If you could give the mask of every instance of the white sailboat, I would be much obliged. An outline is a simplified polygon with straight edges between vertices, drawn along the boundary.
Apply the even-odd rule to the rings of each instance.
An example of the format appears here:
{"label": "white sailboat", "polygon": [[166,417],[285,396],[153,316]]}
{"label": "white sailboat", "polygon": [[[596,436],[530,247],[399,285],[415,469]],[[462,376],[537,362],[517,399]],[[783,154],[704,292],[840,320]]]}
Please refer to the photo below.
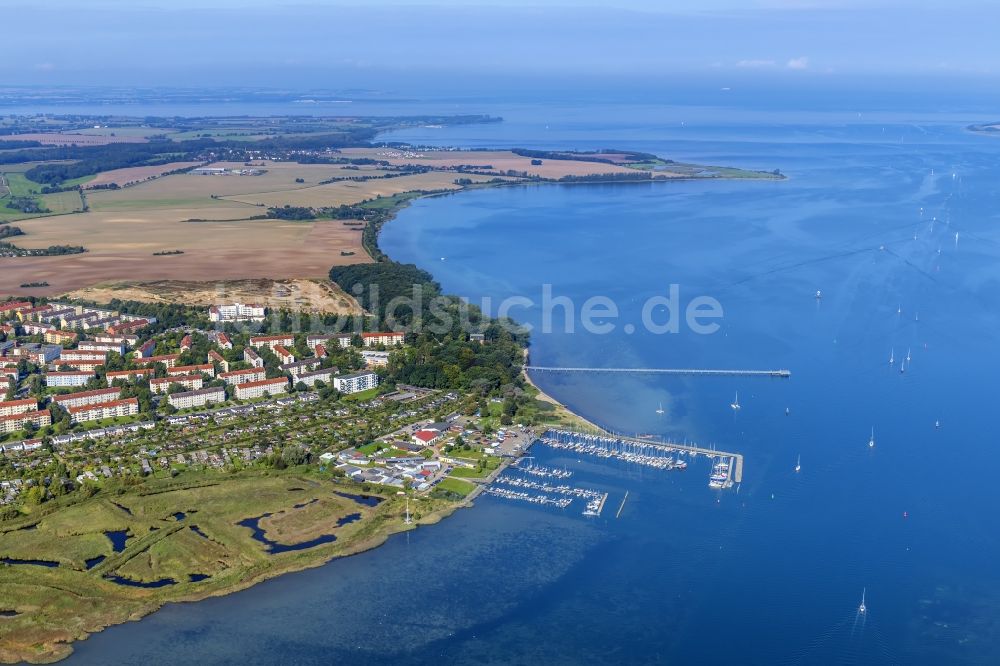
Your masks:
{"label": "white sailboat", "polygon": [[906,364],[911,362],[911,352],[910,348],[908,348],[906,358],[905,356],[905,360]]}
{"label": "white sailboat", "polygon": [[741,407],[739,403],[738,396],[738,392],[737,390],[734,401],[730,406],[734,411],[738,411]]}
{"label": "white sailboat", "polygon": [[897,315],[901,315],[902,313],[901,305],[899,305],[897,309]]}
{"label": "white sailboat", "polygon": [[662,401],[660,404],[659,402],[659,407],[657,408],[656,413],[660,415],[664,414],[665,411],[662,406]]}
{"label": "white sailboat", "polygon": [[815,294],[815,298],[818,299],[822,299],[822,294],[821,290],[817,290]]}
{"label": "white sailboat", "polygon": [[867,610],[865,601],[866,595],[866,588],[863,589],[863,594],[861,602],[858,608],[858,612],[861,614],[865,614]]}
{"label": "white sailboat", "polygon": [[797,458],[797,462],[795,467],[795,471],[796,473],[800,472],[801,468],[801,457],[800,454]]}
{"label": "white sailboat", "polygon": [[894,348],[891,348],[889,363],[891,365],[895,364],[894,363]]}
{"label": "white sailboat", "polygon": [[874,429],[872,428],[871,434],[869,442],[869,448],[873,448],[875,445],[874,433]]}

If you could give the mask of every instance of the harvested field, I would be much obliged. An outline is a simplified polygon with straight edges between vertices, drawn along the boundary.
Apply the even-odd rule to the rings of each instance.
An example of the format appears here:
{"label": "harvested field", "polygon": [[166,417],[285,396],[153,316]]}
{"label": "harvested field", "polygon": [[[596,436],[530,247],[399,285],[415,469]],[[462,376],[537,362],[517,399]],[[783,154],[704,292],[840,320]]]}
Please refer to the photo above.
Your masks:
{"label": "harvested field", "polygon": [[[15,293],[21,283],[46,281],[51,286],[37,290],[39,295],[51,295],[109,282],[144,280],[181,280],[198,282],[252,278],[325,278],[331,266],[371,261],[361,245],[361,227],[348,227],[340,221],[291,222],[271,221],[207,222],[194,223],[182,221],[205,213],[203,209],[164,209],[133,213],[95,212],[27,220],[19,223],[26,235],[18,238],[18,245],[29,249],[57,244],[83,245],[88,251],[83,254],[46,257],[4,258],[0,293]],[[152,256],[155,251],[182,250],[182,255]],[[237,216],[231,209],[222,208],[221,216]],[[340,252],[354,252],[349,256],[342,256]]]}
{"label": "harvested field", "polygon": [[[88,195],[92,210],[126,210],[153,207],[189,206],[196,205],[214,206],[222,203],[211,196],[245,195],[260,192],[274,193],[307,189],[332,178],[354,177],[364,175],[383,175],[387,171],[371,168],[346,169],[339,165],[303,165],[292,163],[271,163],[256,168],[266,169],[265,173],[256,176],[177,174],[141,183],[123,190],[98,191]],[[227,168],[244,168],[242,163],[216,163],[211,166]],[[243,217],[262,213],[250,209]],[[295,183],[296,178],[301,178],[304,183]]]}
{"label": "harvested field", "polygon": [[395,165],[413,164],[439,168],[463,165],[491,166],[490,173],[502,174],[509,170],[528,173],[529,175],[555,179],[568,175],[577,176],[618,173],[634,173],[634,170],[624,166],[584,161],[543,159],[540,166],[531,166],[532,158],[519,156],[509,151],[451,151],[441,150],[415,151],[411,153],[404,153],[398,150],[382,148],[348,148],[341,151],[344,156],[358,158],[367,158],[385,160]]}
{"label": "harvested field", "polygon": [[71,145],[88,146],[105,145],[113,143],[147,143],[147,138],[140,136],[129,135],[121,136],[99,135],[72,133],[23,133],[25,134],[2,135],[0,141],[38,141],[46,145]]}
{"label": "harvested field", "polygon": [[115,299],[154,303],[184,303],[197,306],[205,306],[232,301],[257,303],[270,308],[297,311],[348,314],[359,314],[362,310],[355,300],[346,294],[335,284],[326,279],[263,279],[221,280],[206,282],[198,282],[171,280],[148,282],[121,282],[85,288],[68,293],[64,297],[105,303]]}
{"label": "harvested field", "polygon": [[113,170],[101,173],[86,183],[85,188],[89,189],[101,185],[115,184],[120,187],[154,178],[175,170],[190,167],[197,166],[200,162],[173,162],[161,165],[134,167]]}
{"label": "harvested field", "polygon": [[333,207],[345,204],[359,203],[380,196],[385,197],[404,192],[421,190],[425,191],[448,190],[456,190],[461,187],[453,182],[460,177],[466,177],[476,182],[487,182],[490,177],[441,172],[428,172],[426,173],[357,182],[351,181],[343,181],[301,189],[228,196],[225,200],[253,205],[280,206],[287,204],[294,206],[323,207]]}

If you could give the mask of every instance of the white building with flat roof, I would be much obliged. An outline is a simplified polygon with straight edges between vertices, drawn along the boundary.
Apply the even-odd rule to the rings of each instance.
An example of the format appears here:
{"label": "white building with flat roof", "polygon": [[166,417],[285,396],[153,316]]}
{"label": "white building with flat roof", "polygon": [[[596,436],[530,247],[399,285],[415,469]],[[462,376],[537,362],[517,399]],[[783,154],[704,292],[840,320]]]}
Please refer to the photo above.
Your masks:
{"label": "white building with flat roof", "polygon": [[210,404],[219,404],[226,401],[226,395],[224,387],[209,387],[203,389],[185,392],[180,392],[169,395],[167,399],[169,404],[177,409],[183,409],[197,407],[201,407]]}
{"label": "white building with flat roof", "polygon": [[339,376],[333,378],[334,387],[342,393],[348,394],[355,393],[377,387],[380,379],[376,373],[368,371]]}

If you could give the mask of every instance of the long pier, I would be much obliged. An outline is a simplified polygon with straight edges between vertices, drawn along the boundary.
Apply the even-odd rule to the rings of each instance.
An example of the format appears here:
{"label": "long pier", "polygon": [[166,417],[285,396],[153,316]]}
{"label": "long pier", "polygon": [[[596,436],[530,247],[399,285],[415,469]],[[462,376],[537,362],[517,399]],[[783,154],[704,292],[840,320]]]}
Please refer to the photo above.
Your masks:
{"label": "long pier", "polygon": [[654,374],[716,376],[738,376],[784,378],[790,378],[792,372],[786,369],[766,370],[724,369],[670,368],[616,368],[533,366],[525,366],[525,370],[544,372],[590,373]]}

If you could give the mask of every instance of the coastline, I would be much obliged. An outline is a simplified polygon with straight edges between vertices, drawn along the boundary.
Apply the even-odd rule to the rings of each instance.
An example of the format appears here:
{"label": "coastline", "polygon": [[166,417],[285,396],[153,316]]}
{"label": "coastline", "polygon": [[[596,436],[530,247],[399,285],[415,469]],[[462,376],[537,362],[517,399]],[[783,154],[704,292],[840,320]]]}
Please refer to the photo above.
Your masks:
{"label": "coastline", "polygon": [[[384,515],[372,528],[372,533],[364,536],[340,551],[331,553],[332,548],[321,546],[279,564],[245,572],[245,577],[225,587],[209,588],[173,598],[165,598],[154,593],[145,598],[130,599],[138,605],[118,610],[118,615],[108,618],[102,618],[72,634],[73,630],[64,628],[54,635],[51,641],[37,640],[30,644],[0,649],[0,662],[15,663],[22,660],[31,663],[53,663],[72,655],[74,642],[87,639],[89,635],[128,621],[137,621],[170,603],[185,603],[229,595],[249,588],[259,583],[285,574],[319,567],[340,558],[358,554],[379,547],[394,534],[407,531],[421,525],[433,525],[443,520],[459,509],[474,507],[474,500],[487,484],[476,483],[476,489],[465,498],[436,508],[407,526],[397,515],[394,520]],[[723,176],[705,177],[677,177],[611,181],[594,180],[518,182],[493,183],[451,191],[422,193],[396,203],[375,231],[375,249],[381,229],[415,198],[434,197],[460,193],[466,189],[535,185],[631,184],[674,181],[751,179],[756,180],[781,180],[785,178],[763,175],[751,177]],[[589,431],[604,432],[603,428],[573,411],[540,388],[522,364],[521,372],[536,400],[549,406],[543,428],[549,425],[573,427]],[[508,459],[493,473],[493,478],[512,462]],[[523,349],[524,366],[528,363],[529,349]]]}
{"label": "coastline", "polygon": [[203,590],[174,598],[159,598],[135,599],[141,604],[111,618],[103,618],[70,637],[68,629],[48,642],[38,641],[31,644],[0,648],[0,663],[18,663],[47,664],[59,662],[72,655],[74,643],[88,639],[92,635],[114,626],[140,620],[169,604],[199,602],[210,598],[226,596],[240,592],[266,581],[288,574],[320,567],[342,558],[354,556],[381,546],[391,537],[396,534],[439,523],[459,509],[469,508],[473,505],[472,496],[438,508],[407,525],[401,520],[383,521],[375,527],[374,533],[352,543],[339,552],[329,553],[335,546],[302,552],[296,558],[272,567],[250,572],[246,577],[227,587]]}

